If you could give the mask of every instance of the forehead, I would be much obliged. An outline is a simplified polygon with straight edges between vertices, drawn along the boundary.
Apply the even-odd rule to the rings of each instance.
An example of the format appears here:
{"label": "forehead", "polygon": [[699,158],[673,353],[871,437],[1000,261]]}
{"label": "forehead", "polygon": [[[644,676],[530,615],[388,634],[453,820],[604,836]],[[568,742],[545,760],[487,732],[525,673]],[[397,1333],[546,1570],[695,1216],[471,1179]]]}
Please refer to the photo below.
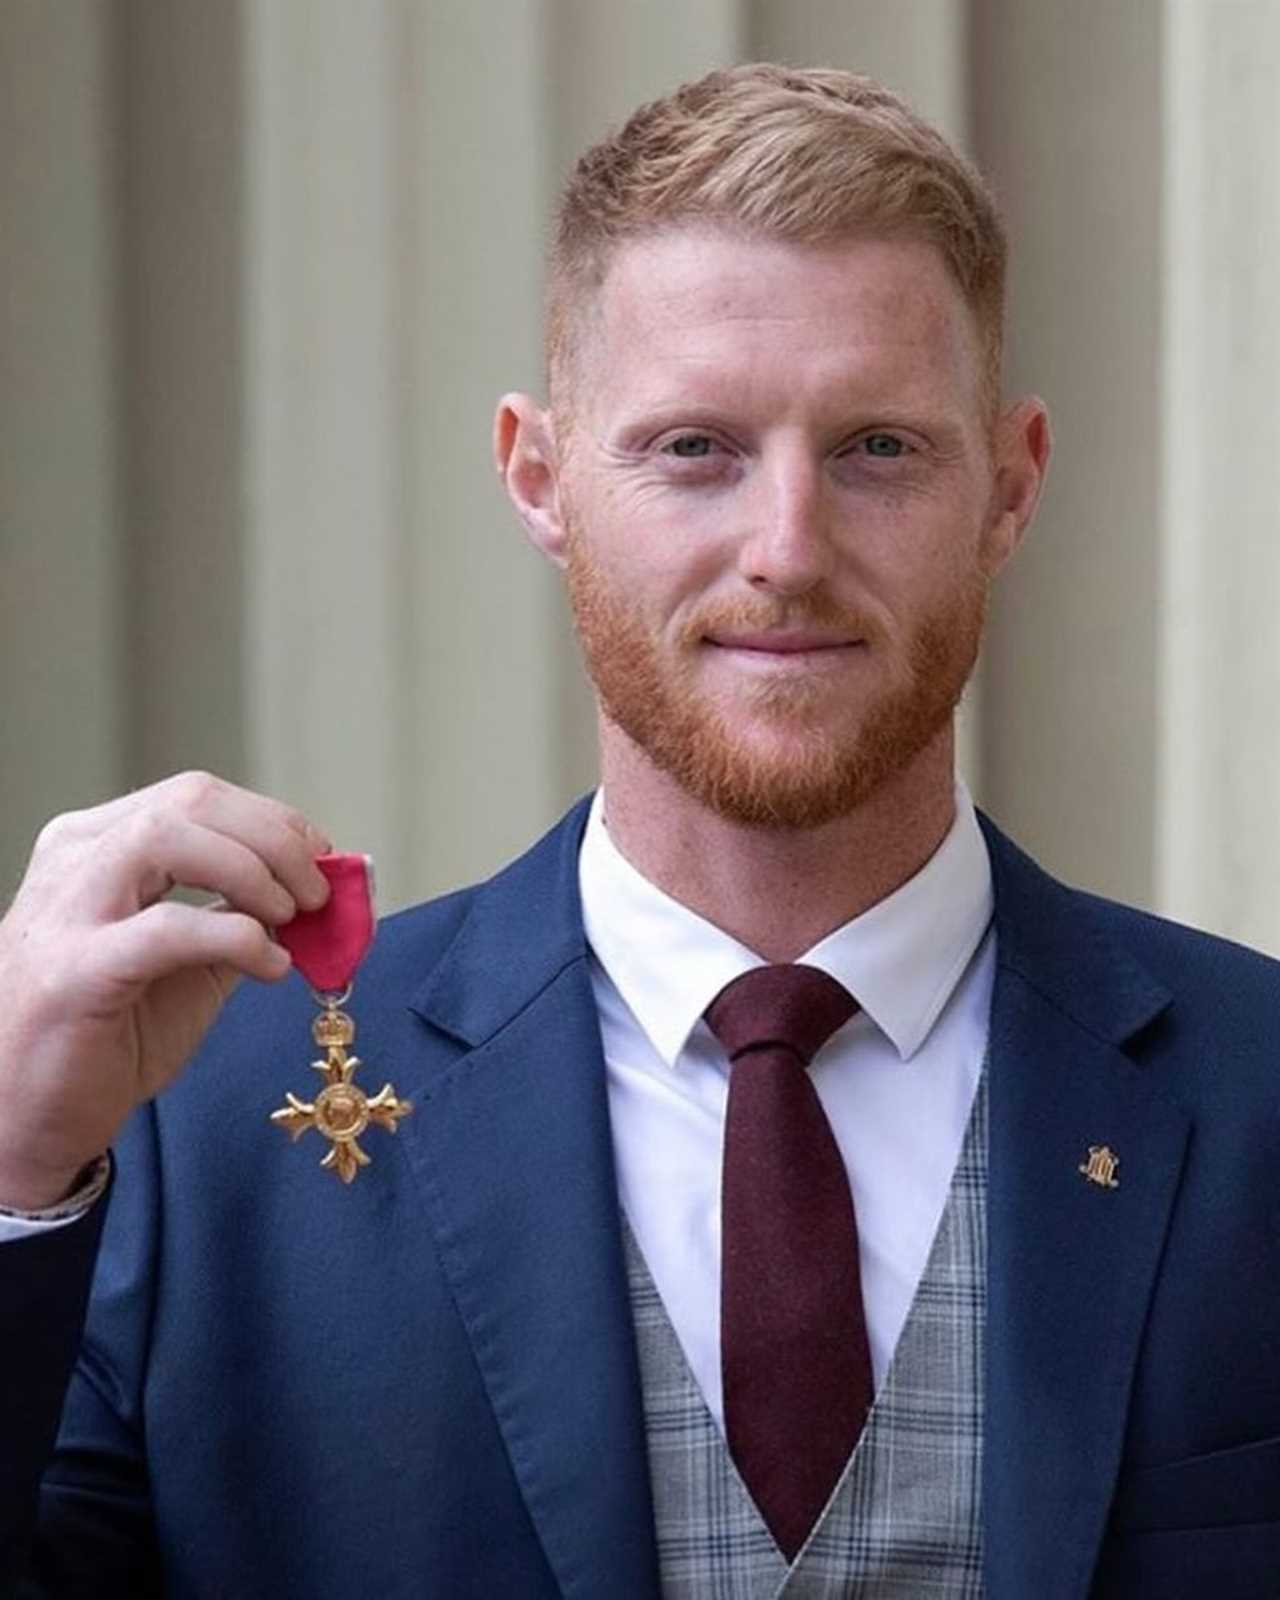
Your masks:
{"label": "forehead", "polygon": [[977,407],[982,367],[977,322],[936,246],[904,238],[856,238],[818,245],[741,235],[721,228],[687,227],[644,236],[617,247],[598,293],[584,374],[601,401],[625,389],[634,401],[637,389],[757,381],[766,368],[770,378],[814,391],[834,387],[918,389],[936,402],[945,388],[959,405]]}

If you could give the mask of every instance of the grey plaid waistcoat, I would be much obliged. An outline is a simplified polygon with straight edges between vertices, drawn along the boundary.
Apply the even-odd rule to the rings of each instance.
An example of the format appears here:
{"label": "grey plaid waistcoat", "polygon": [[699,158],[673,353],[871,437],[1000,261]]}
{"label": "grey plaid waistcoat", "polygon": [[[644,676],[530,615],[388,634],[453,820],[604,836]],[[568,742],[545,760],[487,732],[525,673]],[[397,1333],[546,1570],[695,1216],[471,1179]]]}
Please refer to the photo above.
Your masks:
{"label": "grey plaid waistcoat", "polygon": [[905,1327],[859,1442],[822,1517],[789,1569],[744,1487],[686,1361],[634,1237],[624,1225],[632,1306],[637,1334],[663,1596],[672,1600],[980,1600],[982,1556],[980,1504],[986,1251],[986,1078],[982,1076],[943,1215]]}

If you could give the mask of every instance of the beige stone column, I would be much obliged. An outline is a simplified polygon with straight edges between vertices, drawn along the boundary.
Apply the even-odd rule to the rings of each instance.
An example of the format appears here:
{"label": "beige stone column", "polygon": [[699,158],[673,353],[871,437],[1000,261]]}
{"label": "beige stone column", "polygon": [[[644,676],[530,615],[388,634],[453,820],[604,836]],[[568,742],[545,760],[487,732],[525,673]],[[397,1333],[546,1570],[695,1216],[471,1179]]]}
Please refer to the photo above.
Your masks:
{"label": "beige stone column", "polygon": [[1280,116],[1280,8],[1266,0],[1167,0],[1163,133],[1165,213],[1161,236],[1166,288],[1161,329],[1161,572],[1153,600],[1159,620],[1155,856],[1155,900],[1162,910],[1280,954],[1280,381]]}
{"label": "beige stone column", "polygon": [[115,208],[120,317],[114,399],[120,457],[121,567],[126,603],[129,784],[148,782],[179,769],[202,766],[236,779],[246,777],[243,552],[245,509],[243,199],[244,147],[241,6],[194,0],[123,0],[100,13],[113,18],[119,153]]}
{"label": "beige stone column", "polygon": [[1280,57],[1280,10],[1263,0],[1160,0],[1031,7],[1009,0],[978,0],[971,46],[979,152],[999,181],[1014,231],[1010,387],[1043,392],[1055,416],[1057,455],[1039,525],[1003,586],[990,641],[983,734],[984,789],[996,814],[1060,873],[1107,893],[1280,952],[1280,730],[1280,650],[1274,616],[1280,597],[1280,394],[1274,379],[1280,360],[1280,177],[1275,86]]}
{"label": "beige stone column", "polygon": [[443,889],[491,871],[547,825],[559,809],[556,587],[511,515],[491,463],[491,423],[496,399],[506,388],[538,387],[542,216],[548,173],[544,67],[545,6],[485,2],[467,7],[403,6],[403,48],[395,90],[401,110],[400,281],[397,296],[403,561],[399,576],[402,640],[397,772],[407,803],[407,847],[415,893]]}
{"label": "beige stone column", "polygon": [[401,468],[403,382],[398,314],[401,157],[399,78],[403,37],[399,8],[382,0],[354,7],[340,0],[259,0],[246,8],[243,103],[246,135],[244,271],[244,651],[246,741],[251,782],[301,805],[323,821],[343,847],[372,851],[394,899],[406,871],[408,826],[398,738],[407,701],[402,616],[405,556]]}
{"label": "beige stone column", "polygon": [[116,276],[113,206],[116,166],[111,15],[93,0],[69,0],[55,7],[38,0],[12,0],[0,10],[0,907],[8,899],[38,826],[53,812],[104,798],[123,782],[126,721],[124,614],[129,601],[118,518],[119,474],[115,404]]}
{"label": "beige stone column", "polygon": [[1083,0],[1071,5],[1027,5],[1021,0],[977,0],[971,49],[976,151],[999,188],[1013,236],[1007,391],[1042,393],[1054,419],[1056,453],[1038,523],[1000,584],[987,646],[982,735],[983,794],[994,815],[1052,867],[1080,883],[1145,904],[1152,900],[1157,804],[1155,779],[1160,532],[1161,76],[1163,21],[1159,3]]}

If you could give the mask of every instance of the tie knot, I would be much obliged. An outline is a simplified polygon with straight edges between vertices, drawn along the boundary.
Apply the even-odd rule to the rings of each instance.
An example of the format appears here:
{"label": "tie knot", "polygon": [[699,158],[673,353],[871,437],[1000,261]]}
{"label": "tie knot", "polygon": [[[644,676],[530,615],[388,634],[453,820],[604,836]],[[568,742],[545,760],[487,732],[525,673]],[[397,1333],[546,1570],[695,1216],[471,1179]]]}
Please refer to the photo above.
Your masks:
{"label": "tie knot", "polygon": [[857,1002],[838,981],[816,968],[800,964],[775,964],[754,969],[729,982],[713,1000],[704,1014],[708,1024],[732,1061],[748,1051],[779,1046],[792,1051],[806,1067],[823,1044],[858,1011]]}

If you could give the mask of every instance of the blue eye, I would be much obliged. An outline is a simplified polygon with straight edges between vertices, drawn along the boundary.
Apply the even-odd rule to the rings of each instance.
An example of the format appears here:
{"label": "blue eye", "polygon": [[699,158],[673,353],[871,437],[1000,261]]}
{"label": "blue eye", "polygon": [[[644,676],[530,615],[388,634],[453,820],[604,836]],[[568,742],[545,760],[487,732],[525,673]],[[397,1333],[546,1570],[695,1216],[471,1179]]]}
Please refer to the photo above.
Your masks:
{"label": "blue eye", "polygon": [[680,459],[702,459],[710,454],[714,446],[713,442],[707,435],[681,435],[670,441],[664,448],[670,454]]}
{"label": "blue eye", "polygon": [[907,448],[904,441],[890,434],[878,433],[867,436],[864,442],[866,453],[879,459],[894,459],[904,454]]}

